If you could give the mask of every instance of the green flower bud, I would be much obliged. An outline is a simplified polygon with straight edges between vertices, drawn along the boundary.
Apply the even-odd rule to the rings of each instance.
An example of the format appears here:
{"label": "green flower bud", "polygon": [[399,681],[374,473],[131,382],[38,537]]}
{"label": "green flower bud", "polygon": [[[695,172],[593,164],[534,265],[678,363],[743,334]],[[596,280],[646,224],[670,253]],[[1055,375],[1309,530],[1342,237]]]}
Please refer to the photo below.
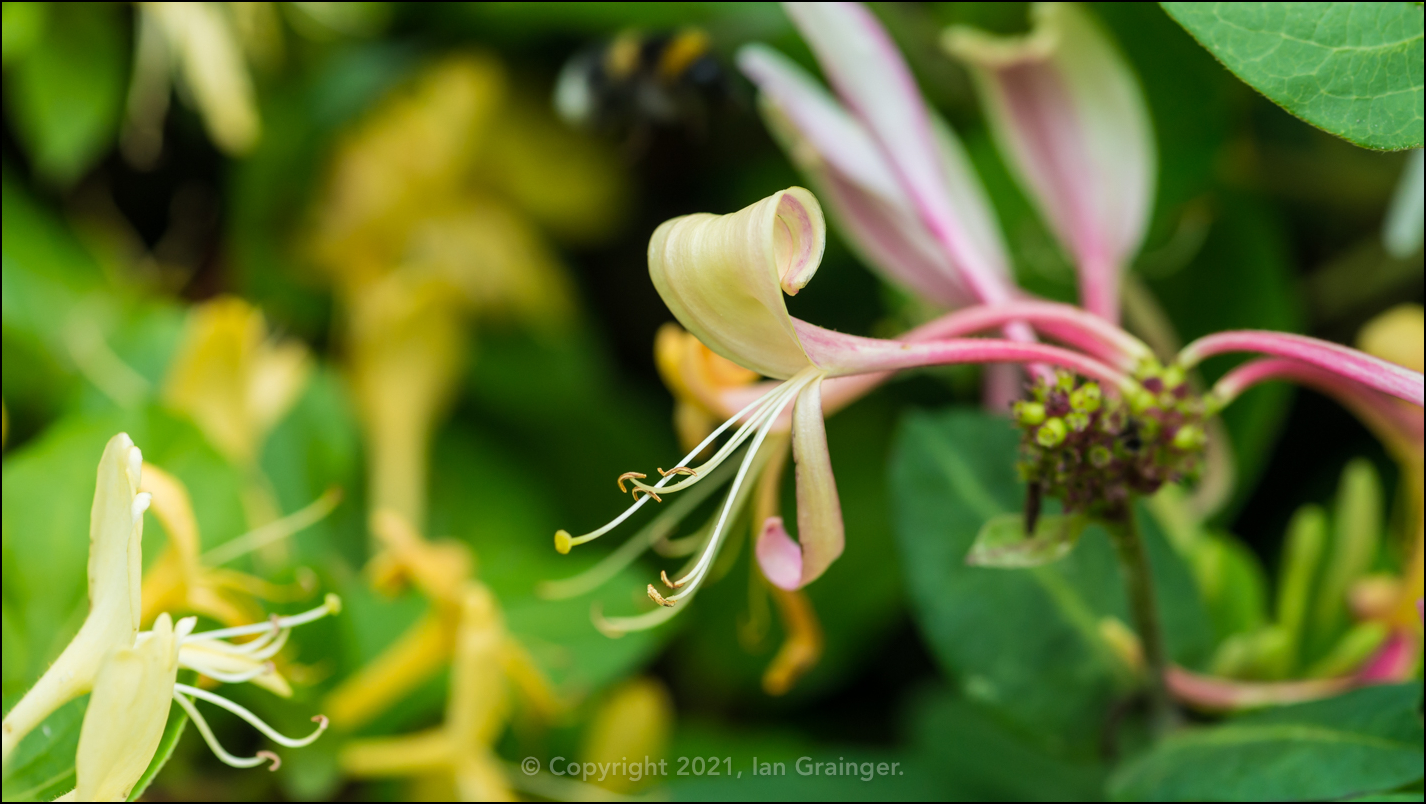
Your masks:
{"label": "green flower bud", "polygon": [[1172,443],[1175,448],[1182,451],[1192,451],[1202,448],[1206,441],[1206,436],[1203,430],[1195,425],[1187,425],[1180,428],[1175,435]]}
{"label": "green flower bud", "polygon": [[1064,441],[1067,433],[1067,428],[1065,423],[1061,418],[1053,417],[1047,420],[1038,429],[1036,433],[1036,441],[1042,446],[1049,448],[1057,446]]}
{"label": "green flower bud", "polygon": [[1063,391],[1068,393],[1074,389],[1075,379],[1073,375],[1067,372],[1057,372],[1056,384],[1059,390]]}
{"label": "green flower bud", "polygon": [[1013,412],[1016,419],[1022,426],[1036,426],[1045,421],[1045,409],[1043,404],[1036,402],[1017,401],[1014,405]]}
{"label": "green flower bud", "polygon": [[1128,402],[1133,413],[1139,415],[1156,406],[1157,400],[1154,394],[1144,389],[1139,388],[1129,394]]}
{"label": "green flower bud", "polygon": [[1070,394],[1070,404],[1077,411],[1082,411],[1086,413],[1092,413],[1098,410],[1101,405],[1102,394],[1099,384],[1090,382]]}
{"label": "green flower bud", "polygon": [[1091,464],[1097,468],[1103,469],[1109,465],[1112,460],[1112,454],[1104,445],[1095,445],[1090,450],[1088,456]]}
{"label": "green flower bud", "polygon": [[1172,390],[1183,384],[1186,378],[1185,371],[1178,364],[1172,364],[1163,370],[1161,377],[1166,389]]}
{"label": "green flower bud", "polygon": [[1065,421],[1074,432],[1082,432],[1088,428],[1090,424],[1090,419],[1087,413],[1075,411],[1065,416]]}

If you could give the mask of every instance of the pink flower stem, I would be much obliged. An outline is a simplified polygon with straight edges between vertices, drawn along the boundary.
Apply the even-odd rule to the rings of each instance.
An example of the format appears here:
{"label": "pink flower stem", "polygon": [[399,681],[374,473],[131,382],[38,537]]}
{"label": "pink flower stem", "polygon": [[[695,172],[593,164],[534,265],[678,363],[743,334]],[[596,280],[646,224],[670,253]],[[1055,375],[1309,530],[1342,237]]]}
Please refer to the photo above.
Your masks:
{"label": "pink flower stem", "polygon": [[1039,301],[1017,301],[1003,304],[976,306],[950,313],[905,333],[900,339],[917,342],[963,336],[985,331],[1015,321],[1025,322],[1046,335],[1083,351],[1105,362],[1127,371],[1136,368],[1141,362],[1153,359],[1153,352],[1147,345],[1121,328],[1098,316],[1072,305]]}

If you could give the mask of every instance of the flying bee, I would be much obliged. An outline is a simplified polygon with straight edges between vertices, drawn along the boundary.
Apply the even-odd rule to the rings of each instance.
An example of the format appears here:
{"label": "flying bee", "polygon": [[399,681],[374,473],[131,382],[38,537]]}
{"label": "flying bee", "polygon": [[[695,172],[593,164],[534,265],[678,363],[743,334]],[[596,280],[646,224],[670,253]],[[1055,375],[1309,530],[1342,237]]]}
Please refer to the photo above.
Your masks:
{"label": "flying bee", "polygon": [[643,35],[631,29],[572,57],[561,72],[555,90],[554,105],[561,118],[573,125],[605,133],[626,134],[641,140],[652,126],[685,126],[701,133],[705,128],[709,105],[728,96],[726,73],[710,49],[710,40],[704,31],[692,28],[669,34]]}

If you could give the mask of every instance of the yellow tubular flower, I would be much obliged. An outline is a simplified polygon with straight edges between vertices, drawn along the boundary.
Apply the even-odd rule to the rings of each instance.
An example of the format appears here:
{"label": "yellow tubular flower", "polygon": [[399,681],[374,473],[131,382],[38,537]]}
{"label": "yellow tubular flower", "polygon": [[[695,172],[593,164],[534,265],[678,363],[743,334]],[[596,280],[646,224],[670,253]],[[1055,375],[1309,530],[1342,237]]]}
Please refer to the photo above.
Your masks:
{"label": "yellow tubular flower", "polygon": [[759,379],[759,375],[713,352],[694,336],[670,321],[660,328],[655,339],[655,362],[661,378],[675,397],[674,424],[682,446],[686,451],[703,441],[716,426],[738,410],[724,399],[723,392],[747,387]]}
{"label": "yellow tubular flower", "polygon": [[120,433],[109,440],[100,461],[91,516],[88,579],[90,611],[80,630],[48,670],[3,719],[3,757],[6,762],[19,741],[58,707],[91,689],[100,664],[113,649],[131,647],[140,623],[140,579],[142,568],[141,542],[144,510],[149,506],[149,495],[139,491],[143,455],[126,434]]}
{"label": "yellow tubular flower", "polygon": [[[651,761],[656,763],[664,758],[674,719],[674,707],[670,694],[660,681],[648,677],[632,679],[612,691],[594,716],[586,732],[580,756],[587,762],[612,766],[625,762],[633,765]],[[626,775],[611,774],[597,783],[614,792],[629,793],[647,781],[647,777],[634,782]]]}
{"label": "yellow tubular flower", "polygon": [[165,384],[164,395],[168,405],[192,418],[207,439],[235,465],[249,467],[255,462],[268,433],[291,408],[305,386],[313,364],[307,348],[297,341],[278,341],[271,338],[262,312],[239,298],[223,297],[193,307]]}
{"label": "yellow tubular flower", "polygon": [[462,592],[445,723],[438,729],[406,736],[352,741],[344,748],[339,759],[344,771],[360,777],[418,776],[450,779],[462,801],[509,801],[512,796],[491,744],[499,737],[509,713],[509,692],[500,657],[507,639],[494,596],[482,586],[469,581]]}

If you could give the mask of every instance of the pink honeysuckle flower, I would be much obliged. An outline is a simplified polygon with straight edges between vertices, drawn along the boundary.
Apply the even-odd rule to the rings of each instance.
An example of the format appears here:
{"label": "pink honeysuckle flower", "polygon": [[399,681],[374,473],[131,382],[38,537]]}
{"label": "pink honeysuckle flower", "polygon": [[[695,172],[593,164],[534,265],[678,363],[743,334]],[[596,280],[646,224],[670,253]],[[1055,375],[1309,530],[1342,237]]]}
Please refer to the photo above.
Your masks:
{"label": "pink honeysuckle flower", "polygon": [[1051,228],[1077,262],[1082,304],[1090,311],[1112,321],[1118,321],[1120,274],[1141,244],[1152,208],[1156,168],[1156,148],[1146,104],[1134,73],[1111,39],[1085,9],[1074,3],[1038,3],[1031,7],[1034,29],[1027,36],[1001,37],[957,25],[944,35],[945,48],[969,66],[1000,150]]}
{"label": "pink honeysuckle flower", "polygon": [[[697,560],[679,579],[665,582],[674,591],[665,598],[650,586],[650,597],[669,606],[694,594],[711,568],[733,510],[764,443],[791,405],[789,428],[797,468],[798,540],[794,542],[783,527],[763,527],[756,550],[766,578],[781,588],[796,589],[818,578],[843,551],[844,531],[825,432],[822,384],[846,377],[849,390],[862,392],[890,372],[921,366],[960,363],[1040,363],[1057,365],[1100,381],[1126,397],[1143,391],[1125,371],[1088,354],[1042,343],[976,338],[946,338],[943,334],[994,328],[1020,315],[1050,323],[1049,330],[1073,333],[1065,340],[1089,345],[1122,366],[1131,364],[1148,352],[1130,337],[1070,306],[1026,303],[991,312],[965,312],[919,334],[941,337],[918,342],[885,340],[845,335],[794,318],[787,312],[783,294],[794,294],[809,282],[821,261],[827,231],[818,199],[802,188],[790,188],[730,215],[695,214],[667,221],[652,235],[649,248],[650,275],[662,298],[682,325],[716,354],[780,382],[758,387],[760,392],[653,484],[642,483],[630,472],[636,500],[625,512],[600,529],[575,538],[563,530],[555,535],[560,553],[611,531],[651,499],[694,486],[747,443],[747,450],[727,498]],[[733,434],[701,465],[688,464],[730,429]],[[862,376],[872,377],[872,383],[849,385]]]}

